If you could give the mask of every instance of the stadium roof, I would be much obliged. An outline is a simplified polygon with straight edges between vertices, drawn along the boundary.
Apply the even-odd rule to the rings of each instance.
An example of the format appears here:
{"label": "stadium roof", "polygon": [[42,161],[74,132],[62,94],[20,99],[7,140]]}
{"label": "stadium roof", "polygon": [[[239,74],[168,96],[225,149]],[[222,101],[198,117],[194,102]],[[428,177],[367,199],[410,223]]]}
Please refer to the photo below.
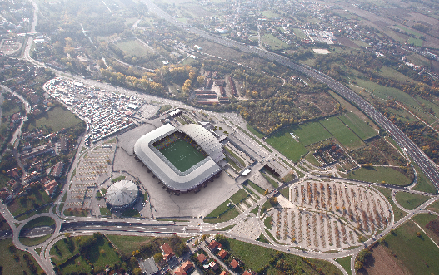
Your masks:
{"label": "stadium roof", "polygon": [[[174,190],[185,191],[193,189],[219,172],[222,169],[215,163],[224,158],[221,145],[212,133],[201,126],[193,124],[180,126],[176,128],[168,123],[150,132],[138,139],[134,147],[135,154],[165,185]],[[177,131],[184,133],[193,139],[208,155],[205,159],[183,172],[180,171],[152,145],[155,141],[159,140]]]}
{"label": "stadium roof", "polygon": [[123,207],[129,205],[134,202],[137,197],[138,193],[138,189],[136,184],[131,181],[127,180],[121,180],[111,185],[108,189],[105,198],[106,198],[106,202],[114,207]]}

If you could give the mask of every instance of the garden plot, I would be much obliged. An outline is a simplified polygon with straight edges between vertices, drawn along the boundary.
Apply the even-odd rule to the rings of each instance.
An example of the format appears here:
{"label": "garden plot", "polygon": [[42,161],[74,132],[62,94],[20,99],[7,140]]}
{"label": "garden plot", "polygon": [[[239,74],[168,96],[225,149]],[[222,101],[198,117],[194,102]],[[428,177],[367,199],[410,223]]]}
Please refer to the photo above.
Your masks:
{"label": "garden plot", "polygon": [[268,213],[272,218],[272,225],[271,232],[278,242],[294,246],[320,251],[326,251],[347,248],[360,245],[359,236],[370,236],[386,227],[391,219],[391,207],[385,199],[376,191],[367,187],[345,183],[325,182],[314,180],[305,180],[291,187],[289,191],[289,199],[294,207],[273,209]]}

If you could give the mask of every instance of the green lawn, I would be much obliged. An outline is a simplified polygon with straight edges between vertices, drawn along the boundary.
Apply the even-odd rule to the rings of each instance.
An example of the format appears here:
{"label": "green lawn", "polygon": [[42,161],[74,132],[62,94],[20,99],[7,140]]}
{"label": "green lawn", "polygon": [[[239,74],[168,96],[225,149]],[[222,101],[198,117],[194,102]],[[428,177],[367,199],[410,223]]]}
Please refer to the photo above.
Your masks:
{"label": "green lawn", "polygon": [[423,41],[422,39],[410,37],[408,40],[408,44],[418,47],[422,47],[423,45]]}
{"label": "green lawn", "polygon": [[266,179],[273,187],[273,188],[277,188],[278,187],[278,183],[273,179],[268,174],[264,172],[261,172],[261,173]]}
{"label": "green lawn", "polygon": [[320,165],[320,164],[313,154],[311,153],[310,153],[306,155],[305,159],[311,163],[312,164],[319,167]]}
{"label": "green lawn", "polygon": [[346,256],[348,257],[334,259],[347,271],[347,273],[350,275],[352,274],[351,269],[351,260],[352,256]]}
{"label": "green lawn", "polygon": [[64,128],[66,129],[78,125],[82,121],[71,112],[67,110],[63,109],[63,107],[57,106],[48,111],[41,117],[35,120],[31,120],[28,125],[27,129],[23,129],[23,131],[29,131],[35,128],[41,127],[51,129],[50,133],[51,132],[56,132]]}
{"label": "green lawn", "polygon": [[353,149],[361,147],[363,143],[350,129],[346,127],[338,117],[331,117],[327,119],[320,120],[321,124],[344,146],[349,149]]}
{"label": "green lawn", "polygon": [[107,235],[107,238],[116,246],[118,250],[124,254],[129,255],[131,255],[132,251],[134,251],[140,248],[142,244],[143,243],[153,238],[151,237],[138,236],[116,235]]}
{"label": "green lawn", "polygon": [[396,199],[399,204],[406,209],[414,209],[416,208],[425,202],[430,198],[428,197],[423,195],[407,193],[408,192],[398,192],[396,195]]}
{"label": "green lawn", "polygon": [[[421,227],[422,227],[429,237],[433,239],[437,244],[439,243],[438,228],[439,221],[439,217],[435,215],[429,214],[419,214],[411,218]],[[433,227],[437,229],[437,232],[434,231],[432,227],[425,227],[432,221],[434,222],[432,223]]]}
{"label": "green lawn", "polygon": [[436,201],[428,206],[427,209],[431,210],[435,212],[439,213],[439,200],[436,200]]}
{"label": "green lawn", "polygon": [[292,274],[296,270],[301,271],[302,274],[321,274],[316,270],[321,269],[323,274],[342,274],[338,268],[327,261],[311,259],[305,259],[295,255],[283,253],[278,254],[279,257],[283,259],[289,268],[289,271],[283,272],[275,268],[276,263],[272,266],[269,261],[274,257],[276,257],[278,252],[276,250],[262,247],[243,242],[233,239],[228,239],[229,252],[235,257],[241,260],[244,264],[246,269],[250,269],[256,273],[261,268],[268,267],[264,274]]}
{"label": "green lawn", "polygon": [[286,187],[282,189],[281,188],[280,192],[285,198],[289,199],[289,187]]}
{"label": "green lawn", "polygon": [[[308,150],[304,147],[325,139],[331,138],[331,134],[317,121],[298,125],[294,125],[289,127],[283,128],[275,132],[269,136],[265,141],[272,146],[285,156],[294,162],[299,161],[303,155],[307,154]],[[298,136],[298,142],[292,136],[292,134]]]}
{"label": "green lawn", "polygon": [[220,205],[209,214],[208,214],[204,220],[204,222],[209,223],[220,223],[234,218],[238,216],[239,212],[236,210],[234,206],[228,206],[229,202],[230,203],[229,199],[228,199]]}
{"label": "green lawn", "polygon": [[272,229],[272,216],[269,216],[265,218],[264,223],[265,227],[269,229]]}
{"label": "green lawn", "polygon": [[282,41],[270,33],[265,33],[261,38],[262,42],[270,46],[272,50],[277,50],[284,49],[288,47],[288,44]]}
{"label": "green lawn", "polygon": [[142,57],[147,55],[151,53],[151,51],[141,43],[139,41],[135,40],[130,40],[132,41],[126,41],[117,43],[116,46],[120,49],[127,55],[133,57]]}
{"label": "green lawn", "polygon": [[265,190],[263,189],[259,186],[252,182],[253,181],[248,180],[247,183],[255,190],[261,194],[264,194]]}
{"label": "green lawn", "polygon": [[388,97],[393,98],[399,101],[409,105],[412,106],[419,106],[419,103],[412,97],[406,93],[402,91],[392,87],[388,87],[382,86],[374,82],[360,79],[356,79],[357,83],[357,85],[365,88],[380,98],[384,99],[388,99]]}
{"label": "green lawn", "polygon": [[249,197],[249,194],[243,189],[239,189],[235,194],[231,196],[230,200],[235,204],[237,205],[238,204],[244,200]]}
{"label": "green lawn", "polygon": [[394,221],[397,221],[404,217],[406,214],[403,210],[399,209],[395,204],[392,199],[391,193],[391,189],[384,188],[382,187],[375,187],[376,189],[384,195],[392,207],[392,209],[394,216]]}
{"label": "green lawn", "polygon": [[[12,239],[0,239],[0,256],[1,262],[0,264],[2,268],[3,274],[25,274],[24,271],[28,274],[36,274],[31,271],[28,266],[25,259],[24,260],[23,255],[28,255],[33,265],[37,268],[37,272],[41,271],[40,267],[33,257],[28,253],[21,250],[15,248],[15,247],[12,243]],[[13,259],[13,255],[17,255],[18,260]],[[10,249],[9,247],[13,247]]]}
{"label": "green lawn", "polygon": [[367,182],[380,183],[383,181],[388,184],[403,186],[409,185],[411,183],[410,179],[400,172],[390,167],[373,167],[371,168],[363,168],[353,171],[349,173],[349,179],[355,179],[365,181]]}
{"label": "green lawn", "polygon": [[[112,183],[114,183],[125,179],[127,177],[123,175],[120,176],[116,178],[112,179]],[[102,188],[105,190],[102,190],[102,194],[105,195],[106,193],[106,189]]]}
{"label": "green lawn", "polygon": [[55,263],[64,263],[60,265],[61,274],[70,274],[73,272],[81,273],[79,272],[91,273],[91,268],[87,262],[88,261],[94,265],[95,269],[103,270],[107,265],[111,266],[114,264],[121,264],[122,261],[105,236],[99,239],[87,249],[86,255],[87,259],[83,258],[80,254],[77,256],[73,256],[80,250],[78,249],[80,240],[93,238],[93,236],[81,236],[73,238],[74,246],[74,250],[70,253],[64,240],[59,240],[56,245],[61,253],[61,255],[57,253],[55,246],[51,249],[50,254],[53,256],[51,260]]}
{"label": "green lawn", "polygon": [[22,230],[25,230],[38,227],[46,226],[50,226],[55,224],[55,222],[52,218],[45,216],[41,216],[43,217],[38,217],[34,219],[31,220],[23,226]]}
{"label": "green lawn", "polygon": [[23,237],[19,237],[19,240],[23,245],[30,246],[30,247],[42,243],[48,239],[52,236],[52,234],[48,234],[40,237],[30,238]]}
{"label": "green lawn", "polygon": [[377,135],[377,132],[372,128],[365,122],[358,117],[358,116],[351,112],[349,112],[345,114],[338,117],[356,134],[363,140],[365,140]]}
{"label": "green lawn", "polygon": [[104,207],[102,208],[100,208],[100,214],[103,216],[110,216],[111,214],[111,212],[108,208]]}
{"label": "green lawn", "polygon": [[28,192],[28,194],[14,200],[8,207],[8,208],[13,216],[17,216],[24,213],[29,210],[34,210],[40,206],[44,204],[49,203],[51,199],[44,190],[43,188],[31,188]]}
{"label": "green lawn", "polygon": [[169,145],[161,150],[160,151],[177,169],[183,172],[187,170],[204,159],[205,157],[202,153],[196,150],[193,146],[183,139],[179,139]]}
{"label": "green lawn", "polygon": [[[408,221],[403,225],[395,230],[395,234],[388,234],[385,238],[388,247],[397,258],[409,269],[412,274],[438,274],[439,268],[439,251],[437,247],[412,221]],[[421,237],[417,237],[417,232],[421,232]]]}
{"label": "green lawn", "polygon": [[306,38],[306,36],[302,30],[298,28],[293,28],[293,31],[298,38],[303,39],[301,38]]}
{"label": "green lawn", "polygon": [[250,132],[256,136],[261,139],[264,137],[264,134],[263,134],[254,128],[250,125],[248,123],[247,128]]}
{"label": "green lawn", "polygon": [[417,184],[414,188],[414,190],[416,190],[434,194],[438,194],[438,190],[436,188],[420,169],[418,165],[413,162],[412,163],[417,172]]}
{"label": "green lawn", "polygon": [[264,12],[263,10],[262,15],[268,18],[279,17],[279,14],[276,13],[272,11],[268,10],[265,11]]}

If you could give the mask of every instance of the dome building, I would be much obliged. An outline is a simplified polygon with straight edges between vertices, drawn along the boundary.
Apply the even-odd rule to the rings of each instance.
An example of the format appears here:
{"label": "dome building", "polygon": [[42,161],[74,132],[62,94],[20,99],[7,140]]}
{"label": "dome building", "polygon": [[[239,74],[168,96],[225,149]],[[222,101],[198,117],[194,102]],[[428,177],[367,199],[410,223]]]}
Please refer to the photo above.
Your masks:
{"label": "dome building", "polygon": [[109,208],[117,209],[121,209],[133,206],[136,202],[138,198],[139,193],[138,186],[133,182],[129,180],[121,180],[111,185],[107,190],[105,197],[106,203]]}

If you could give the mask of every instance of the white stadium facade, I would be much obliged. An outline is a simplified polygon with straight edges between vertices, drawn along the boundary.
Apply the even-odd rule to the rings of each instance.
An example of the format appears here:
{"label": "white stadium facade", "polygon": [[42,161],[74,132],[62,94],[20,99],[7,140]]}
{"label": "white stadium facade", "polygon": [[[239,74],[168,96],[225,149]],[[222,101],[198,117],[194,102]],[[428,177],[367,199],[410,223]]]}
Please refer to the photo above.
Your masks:
{"label": "white stadium facade", "polygon": [[131,181],[127,180],[122,180],[113,184],[109,187],[105,196],[105,199],[108,207],[114,209],[121,209],[133,206],[136,202],[138,198],[139,192],[137,185]]}
{"label": "white stadium facade", "polygon": [[[138,139],[134,146],[134,152],[138,160],[139,160],[165,185],[167,189],[179,193],[186,193],[193,190],[197,192],[202,186],[206,186],[208,182],[219,176],[222,170],[219,165],[225,157],[222,149],[222,145],[212,133],[200,125],[195,124],[191,124],[175,127],[169,124],[166,124],[144,135]],[[176,168],[153,144],[169,137],[177,132],[190,138],[204,154],[205,158],[183,172]]]}

